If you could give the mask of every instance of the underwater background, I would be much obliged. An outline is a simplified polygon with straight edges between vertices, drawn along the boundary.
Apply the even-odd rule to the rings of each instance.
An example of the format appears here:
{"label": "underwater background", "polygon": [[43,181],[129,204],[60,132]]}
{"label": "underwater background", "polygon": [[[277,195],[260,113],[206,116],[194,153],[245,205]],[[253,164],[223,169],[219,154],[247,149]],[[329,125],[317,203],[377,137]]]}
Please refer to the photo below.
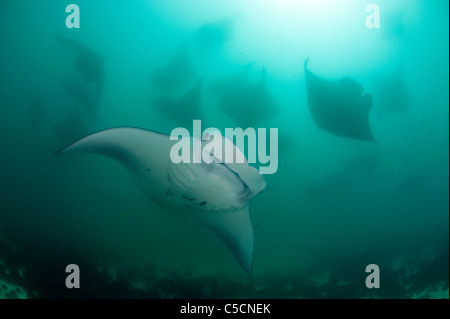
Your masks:
{"label": "underwater background", "polygon": [[[0,1],[0,298],[449,298],[449,41],[449,1],[389,0],[361,1],[302,0],[158,1],[4,1]],[[59,149],[94,131],[117,126],[132,126],[167,133],[179,125],[177,112],[162,112],[156,101],[180,100],[201,79],[202,128],[212,126],[220,128],[243,126],[279,128],[278,172],[265,176],[267,190],[250,201],[250,213],[255,230],[254,275],[248,276],[221,243],[203,229],[174,217],[146,199],[122,165],[108,158],[89,154],[53,155]],[[374,142],[338,136],[317,128],[308,107],[304,62],[309,57],[308,69],[327,81],[351,77],[374,97],[369,116]],[[218,80],[245,73],[250,83],[257,83],[265,71],[265,101],[248,100],[250,107],[228,112],[216,95],[232,89]],[[67,45],[68,38],[80,42],[101,57],[103,69],[81,62]],[[66,289],[66,265],[77,264],[80,268],[81,289]],[[80,7],[80,29],[66,28],[66,6],[74,2]],[[380,28],[366,27],[366,7],[373,2],[380,7]],[[369,263],[380,267],[380,289],[368,289],[365,284]]]}

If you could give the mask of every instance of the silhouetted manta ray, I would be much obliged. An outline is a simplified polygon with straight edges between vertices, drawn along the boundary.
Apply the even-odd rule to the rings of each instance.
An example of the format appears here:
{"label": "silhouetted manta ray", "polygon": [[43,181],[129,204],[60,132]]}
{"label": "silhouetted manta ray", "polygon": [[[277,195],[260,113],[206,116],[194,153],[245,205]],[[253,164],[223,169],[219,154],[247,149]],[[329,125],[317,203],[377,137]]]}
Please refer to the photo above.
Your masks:
{"label": "silhouetted manta ray", "polygon": [[395,73],[389,76],[381,77],[377,82],[374,88],[374,101],[376,113],[381,116],[384,115],[389,115],[406,111],[410,109],[410,99],[405,85],[404,85],[402,68],[400,66]]}
{"label": "silhouetted manta ray", "polygon": [[153,105],[161,114],[168,118],[173,120],[182,127],[187,128],[192,127],[193,120],[198,119],[202,119],[201,102],[201,95],[203,79],[201,79],[179,100],[167,97],[162,97],[154,100]]}
{"label": "silhouetted manta ray", "polygon": [[235,119],[238,125],[243,128],[253,127],[261,122],[275,117],[279,111],[279,107],[277,102],[270,92],[268,91],[266,83],[266,71],[264,67],[260,79],[256,83],[244,86],[234,91],[225,94],[220,100],[220,109],[226,114]]}
{"label": "silhouetted manta ray", "polygon": [[89,47],[82,43],[78,41],[64,37],[55,34],[55,37],[58,43],[72,50],[76,55],[76,66],[81,75],[83,79],[89,82],[93,82],[97,85],[96,100],[96,104],[100,100],[103,89],[104,79],[104,57],[100,56]]}
{"label": "silhouetted manta ray", "polygon": [[188,43],[186,42],[177,50],[173,58],[169,62],[168,64],[157,69],[154,73],[152,81],[152,84],[158,88],[165,91],[172,91],[177,90],[181,88],[187,84],[192,78],[194,74],[194,69],[190,58],[189,49]]}
{"label": "silhouetted manta ray", "polygon": [[[212,154],[208,151],[203,152],[203,156],[207,156],[212,163],[208,164],[202,160],[199,164],[191,163],[184,163],[174,164],[170,158],[171,147],[178,141],[172,141],[168,135],[136,128],[121,127],[104,130],[90,135],[61,150],[56,153],[86,152],[104,155],[119,161],[126,167],[144,194],[153,202],[184,219],[201,225],[223,242],[247,273],[251,273],[253,261],[254,240],[253,229],[249,213],[249,202],[251,198],[264,190],[266,185],[262,175],[255,169],[249,166],[247,162],[241,163],[222,163]],[[240,152],[230,140],[222,137],[224,147],[223,152]],[[193,160],[198,159],[199,154],[193,154]]]}
{"label": "silhouetted manta ray", "polygon": [[199,49],[207,49],[221,46],[229,40],[233,31],[234,25],[239,16],[234,16],[226,18],[213,22],[202,25],[196,33],[195,38],[197,45]]}
{"label": "silhouetted manta ray", "polygon": [[220,98],[222,98],[227,95],[231,95],[236,94],[237,91],[241,89],[245,86],[249,84],[250,79],[249,78],[249,73],[251,69],[255,62],[253,62],[246,65],[241,69],[235,73],[230,76],[213,81],[208,88],[208,92]]}
{"label": "silhouetted manta ray", "polygon": [[304,64],[306,79],[307,96],[309,108],[314,121],[319,128],[336,135],[360,140],[375,141],[368,120],[369,112],[372,107],[372,95],[368,93],[363,95],[363,88],[359,83],[349,77],[334,81],[325,80],[319,77],[307,69],[308,57]]}

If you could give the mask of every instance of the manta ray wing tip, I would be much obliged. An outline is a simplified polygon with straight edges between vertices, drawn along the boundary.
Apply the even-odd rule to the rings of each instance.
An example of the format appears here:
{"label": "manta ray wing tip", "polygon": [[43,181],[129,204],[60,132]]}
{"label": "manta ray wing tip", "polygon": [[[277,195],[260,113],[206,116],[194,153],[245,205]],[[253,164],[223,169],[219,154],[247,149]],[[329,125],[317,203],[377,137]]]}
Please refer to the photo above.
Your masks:
{"label": "manta ray wing tip", "polygon": [[309,61],[310,57],[307,57],[304,62],[304,67],[306,70],[307,65]]}
{"label": "manta ray wing tip", "polygon": [[73,143],[71,144],[66,146],[62,148],[61,148],[52,154],[54,155],[58,155],[65,152],[71,145],[73,145]]}

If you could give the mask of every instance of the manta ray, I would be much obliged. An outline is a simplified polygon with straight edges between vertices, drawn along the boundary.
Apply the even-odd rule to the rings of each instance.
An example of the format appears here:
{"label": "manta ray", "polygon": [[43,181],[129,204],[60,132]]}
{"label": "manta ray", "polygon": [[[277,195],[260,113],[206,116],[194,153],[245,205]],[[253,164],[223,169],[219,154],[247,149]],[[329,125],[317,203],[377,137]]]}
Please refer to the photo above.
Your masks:
{"label": "manta ray", "polygon": [[234,15],[233,17],[229,17],[213,22],[207,23],[201,26],[195,34],[195,40],[197,44],[198,49],[203,49],[203,50],[222,46],[225,43],[229,41],[232,35],[235,23],[239,17]]}
{"label": "manta ray", "polygon": [[[229,250],[244,270],[250,274],[252,270],[253,261],[254,239],[253,229],[249,213],[249,202],[251,198],[263,191],[266,185],[264,179],[258,170],[249,166],[247,160],[243,163],[225,163],[215,156],[216,152],[211,152],[202,147],[203,153],[200,159],[195,151],[191,163],[182,163],[176,164],[171,161],[170,154],[172,147],[176,141],[171,140],[170,136],[152,131],[128,127],[118,127],[104,130],[87,136],[60,150],[55,154],[79,152],[95,153],[111,157],[124,165],[132,176],[139,187],[149,200],[184,219],[202,226],[220,240]],[[222,137],[223,152],[229,151],[240,152],[230,140]],[[207,141],[200,141],[203,147]],[[204,161],[206,157],[210,163]]]}
{"label": "manta ray", "polygon": [[234,94],[245,86],[250,85],[249,73],[251,69],[255,62],[251,62],[243,67],[238,71],[230,76],[213,81],[208,88],[208,92],[215,96],[219,98],[223,98],[227,95]]}
{"label": "manta ray", "polygon": [[179,125],[186,128],[192,126],[192,121],[196,119],[202,119],[201,102],[201,94],[203,79],[200,79],[181,99],[177,100],[167,97],[156,98],[153,103],[154,108],[158,110],[164,116],[175,121]]}
{"label": "manta ray", "polygon": [[372,95],[369,93],[363,94],[363,89],[361,85],[353,79],[347,77],[340,80],[334,81],[325,80],[321,78],[307,69],[309,57],[304,64],[306,78],[307,98],[309,107],[313,120],[319,128],[336,135],[359,140],[375,141],[369,123],[369,112],[372,107]]}
{"label": "manta ray", "polygon": [[189,46],[187,42],[186,42],[177,50],[175,54],[169,62],[165,65],[156,69],[153,75],[152,84],[159,89],[165,91],[175,91],[180,89],[187,84],[192,78],[194,74],[194,69],[191,60],[189,50]]}
{"label": "manta ray", "polygon": [[83,79],[89,82],[95,83],[97,87],[96,100],[99,101],[102,93],[104,81],[104,57],[94,52],[91,48],[80,42],[75,40],[60,36],[55,34],[56,41],[62,45],[72,50],[76,54],[76,58],[75,63],[78,70]]}
{"label": "manta ray", "polygon": [[234,119],[240,127],[245,128],[254,126],[262,122],[275,117],[279,111],[278,103],[270,92],[267,87],[266,79],[267,77],[265,68],[264,67],[260,78],[256,83],[245,85],[222,96],[220,100],[220,110]]}

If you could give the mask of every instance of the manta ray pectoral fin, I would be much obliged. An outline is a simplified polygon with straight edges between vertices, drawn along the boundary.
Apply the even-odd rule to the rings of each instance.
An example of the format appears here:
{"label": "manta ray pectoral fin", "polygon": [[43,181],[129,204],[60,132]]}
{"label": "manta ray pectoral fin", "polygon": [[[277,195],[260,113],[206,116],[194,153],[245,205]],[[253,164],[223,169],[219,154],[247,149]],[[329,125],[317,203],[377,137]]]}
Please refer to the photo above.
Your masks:
{"label": "manta ray pectoral fin", "polygon": [[169,136],[160,133],[147,130],[129,127],[118,127],[100,131],[87,136],[56,152],[55,154],[78,152],[92,153],[107,156],[117,160],[123,164],[134,172],[141,171],[147,167],[158,170],[164,171],[170,149],[170,144]]}
{"label": "manta ray pectoral fin", "polygon": [[196,214],[195,219],[196,222],[201,225],[225,244],[244,270],[249,274],[252,274],[254,243],[254,235],[253,228],[250,217],[248,207],[243,208],[243,209],[230,212],[203,212]]}

